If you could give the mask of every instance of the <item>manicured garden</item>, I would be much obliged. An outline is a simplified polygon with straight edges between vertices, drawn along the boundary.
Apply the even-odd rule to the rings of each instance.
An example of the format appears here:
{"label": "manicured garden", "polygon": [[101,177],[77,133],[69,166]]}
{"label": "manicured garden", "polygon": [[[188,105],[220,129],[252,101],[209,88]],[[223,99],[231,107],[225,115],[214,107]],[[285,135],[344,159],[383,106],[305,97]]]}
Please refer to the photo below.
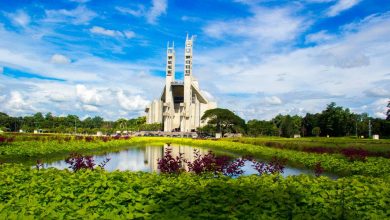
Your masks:
{"label": "manicured garden", "polygon": [[[7,162],[0,165],[0,219],[24,219],[29,217],[44,219],[74,219],[78,218],[99,219],[242,219],[390,219],[390,159],[385,156],[366,155],[354,156],[354,151],[348,155],[338,152],[327,153],[309,152],[289,147],[266,146],[260,143],[263,139],[239,139],[201,140],[174,138],[145,138],[141,137],[127,138],[76,137],[66,136],[21,136],[13,137],[6,135],[0,145],[0,162]],[[279,175],[255,175],[233,178],[218,174],[202,172],[198,175],[192,172],[168,173],[163,174],[125,171],[109,172],[97,167],[93,170],[81,169],[76,172],[65,170],[35,168],[21,164],[7,163],[14,160],[28,160],[76,152],[86,154],[97,151],[113,151],[127,146],[164,144],[206,147],[212,149],[232,152],[268,160],[272,158],[286,159],[289,165],[314,169],[319,165],[326,171],[337,174],[341,177],[335,180],[322,176],[318,177],[305,175],[283,177]],[[321,146],[325,148],[335,148],[332,144],[324,142],[334,141],[346,148],[353,147],[353,141],[339,139],[317,140],[312,146]],[[387,141],[382,141],[376,152],[386,152]],[[271,142],[284,144],[293,139],[267,139]],[[310,140],[302,139],[303,150]],[[378,143],[367,141],[368,145]],[[299,140],[295,140],[294,144],[299,144]]]}

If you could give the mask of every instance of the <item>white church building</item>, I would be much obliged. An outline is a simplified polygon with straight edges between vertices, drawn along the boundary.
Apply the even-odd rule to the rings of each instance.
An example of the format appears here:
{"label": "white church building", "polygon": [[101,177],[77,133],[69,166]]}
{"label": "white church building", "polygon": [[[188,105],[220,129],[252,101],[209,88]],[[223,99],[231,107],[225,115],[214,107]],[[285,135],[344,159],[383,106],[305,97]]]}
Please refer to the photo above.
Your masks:
{"label": "white church building", "polygon": [[184,81],[175,81],[175,56],[174,43],[171,47],[168,42],[167,52],[166,75],[166,80],[164,88],[159,99],[152,102],[145,108],[146,116],[146,121],[148,124],[155,123],[162,123],[164,132],[178,131],[183,132],[189,132],[194,131],[198,128],[204,126],[207,122],[202,122],[201,118],[206,110],[213,109],[217,106],[215,102],[210,102],[201,92],[198,81],[194,78],[192,70],[193,58],[193,49],[194,35],[190,39],[187,34],[185,45],[184,70]]}

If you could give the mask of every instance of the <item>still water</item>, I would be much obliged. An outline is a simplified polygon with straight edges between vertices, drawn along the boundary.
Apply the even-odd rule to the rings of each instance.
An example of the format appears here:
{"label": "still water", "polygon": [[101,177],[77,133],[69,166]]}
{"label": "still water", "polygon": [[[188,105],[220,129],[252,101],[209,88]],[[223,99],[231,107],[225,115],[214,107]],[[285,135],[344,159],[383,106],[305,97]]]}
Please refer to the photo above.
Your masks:
{"label": "still water", "polygon": [[[169,146],[155,146],[133,147],[117,152],[112,152],[101,155],[93,155],[94,160],[97,165],[104,161],[107,157],[111,160],[106,164],[105,169],[108,171],[113,171],[118,170],[123,171],[128,170],[135,171],[154,172],[158,172],[158,159],[162,158],[165,150]],[[187,160],[192,162],[194,159],[194,149],[198,149],[202,155],[208,153],[209,149],[200,148],[196,148],[188,146],[172,146],[172,156],[176,157],[181,153],[183,153],[183,157]],[[286,166],[282,175],[286,176],[304,174],[314,175],[314,172],[311,170]],[[44,168],[48,168],[53,167],[59,169],[66,169],[70,166],[65,162],[65,158],[54,162],[44,163]],[[242,169],[245,175],[257,174],[257,171],[252,166],[252,162],[247,161]],[[238,158],[240,155],[223,152],[215,152],[218,156],[225,155]],[[336,177],[333,175],[323,174],[334,178]]]}

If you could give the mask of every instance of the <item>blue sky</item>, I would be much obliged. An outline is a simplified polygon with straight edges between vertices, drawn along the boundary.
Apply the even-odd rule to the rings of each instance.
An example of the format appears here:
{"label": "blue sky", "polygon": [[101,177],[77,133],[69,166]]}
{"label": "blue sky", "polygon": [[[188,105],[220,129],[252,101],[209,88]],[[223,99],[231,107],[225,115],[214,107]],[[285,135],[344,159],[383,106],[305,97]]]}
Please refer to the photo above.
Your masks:
{"label": "blue sky", "polygon": [[201,88],[209,98],[217,101],[218,106],[231,109],[246,119],[270,119],[279,113],[303,115],[308,112],[319,112],[331,101],[346,107],[357,113],[367,112],[374,117],[384,117],[387,102],[390,98],[390,2],[382,0],[298,0],[294,1],[258,0],[207,0],[189,1],[185,0],[115,1],[92,0],[18,1],[5,0],[0,2],[0,111],[13,115],[24,115],[38,112],[51,112],[56,115],[77,114],[82,118],[97,115],[110,119],[137,117],[142,114],[147,103],[159,96],[164,83],[166,41],[174,41],[177,55],[176,71],[178,76],[182,76],[184,44],[186,33],[196,35],[194,50],[194,76],[199,80]]}

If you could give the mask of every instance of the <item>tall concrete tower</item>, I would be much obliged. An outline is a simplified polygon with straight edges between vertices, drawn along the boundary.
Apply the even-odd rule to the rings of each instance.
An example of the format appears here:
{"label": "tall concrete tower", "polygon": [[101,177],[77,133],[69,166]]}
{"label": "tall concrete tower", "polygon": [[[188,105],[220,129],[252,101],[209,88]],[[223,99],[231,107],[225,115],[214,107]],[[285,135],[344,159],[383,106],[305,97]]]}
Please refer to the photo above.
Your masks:
{"label": "tall concrete tower", "polygon": [[172,120],[171,120],[174,114],[174,103],[171,84],[175,81],[175,57],[174,42],[173,42],[171,47],[169,43],[169,41],[167,47],[166,75],[165,96],[165,102],[163,105],[163,121],[165,125],[165,131],[171,131],[172,127]]}
{"label": "tall concrete tower", "polygon": [[193,77],[192,74],[192,61],[194,36],[190,36],[192,37],[190,39],[187,33],[186,39],[185,46],[184,78],[184,114],[182,115],[183,119],[182,122],[182,127],[184,131],[189,131],[191,130],[190,123],[190,114],[192,102],[192,89],[191,89]]}

